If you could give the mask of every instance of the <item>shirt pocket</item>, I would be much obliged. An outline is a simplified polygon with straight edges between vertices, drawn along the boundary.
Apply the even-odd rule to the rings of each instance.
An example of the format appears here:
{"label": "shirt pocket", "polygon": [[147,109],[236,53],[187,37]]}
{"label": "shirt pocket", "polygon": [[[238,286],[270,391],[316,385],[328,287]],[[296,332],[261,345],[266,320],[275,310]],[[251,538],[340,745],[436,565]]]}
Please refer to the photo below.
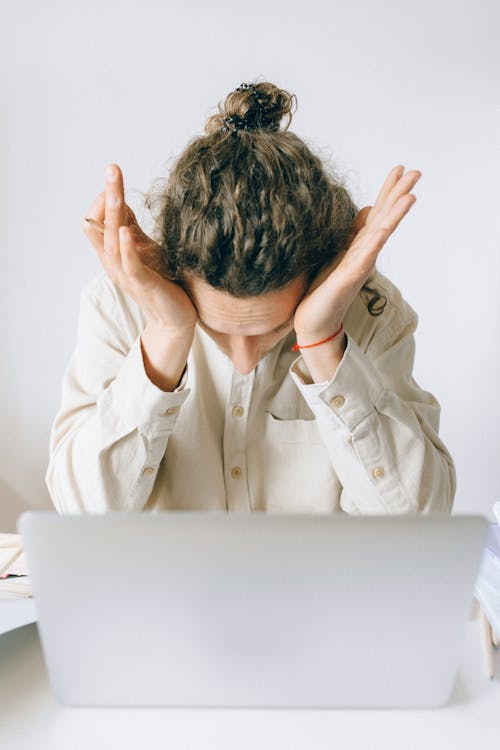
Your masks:
{"label": "shirt pocket", "polygon": [[265,430],[273,442],[298,443],[323,444],[315,419],[291,419],[278,416],[271,411],[267,411]]}
{"label": "shirt pocket", "polygon": [[282,419],[268,411],[265,415],[264,437],[260,476],[261,481],[257,495],[266,510],[292,512],[330,512],[339,507],[339,502],[341,487],[322,439],[315,419]]}

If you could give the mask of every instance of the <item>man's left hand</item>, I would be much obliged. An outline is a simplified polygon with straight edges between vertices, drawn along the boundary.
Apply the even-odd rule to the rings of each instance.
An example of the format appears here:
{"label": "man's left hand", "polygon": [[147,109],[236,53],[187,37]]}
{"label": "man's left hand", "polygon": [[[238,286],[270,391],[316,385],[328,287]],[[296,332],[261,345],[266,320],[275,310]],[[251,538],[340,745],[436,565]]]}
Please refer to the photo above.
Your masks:
{"label": "man's left hand", "polygon": [[422,172],[413,169],[404,174],[404,166],[398,165],[389,172],[373,206],[366,206],[359,211],[353,223],[352,240],[345,252],[335,258],[333,264],[316,280],[298,306],[294,318],[294,326],[298,343],[308,345],[322,340],[333,334],[340,326],[350,306],[358,293],[373,271],[377,257],[388,238],[394,231],[416,200],[415,196],[410,192],[420,177]]}

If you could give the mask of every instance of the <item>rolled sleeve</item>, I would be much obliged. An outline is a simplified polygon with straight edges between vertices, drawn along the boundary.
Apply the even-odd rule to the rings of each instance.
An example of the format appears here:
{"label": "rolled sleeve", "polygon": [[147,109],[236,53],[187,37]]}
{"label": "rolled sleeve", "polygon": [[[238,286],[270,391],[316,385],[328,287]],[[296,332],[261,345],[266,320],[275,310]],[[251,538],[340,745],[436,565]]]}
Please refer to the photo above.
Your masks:
{"label": "rolled sleeve", "polygon": [[81,296],[77,344],[64,375],[62,387],[62,402],[51,431],[49,463],[45,478],[53,503],[59,512],[104,512],[108,510],[142,510],[147,502],[161,461],[183,405],[191,391],[186,386],[188,374],[186,367],[178,387],[172,392],[164,392],[151,382],[145,370],[138,330],[131,342],[130,330],[124,324],[118,307],[110,296],[97,297],[86,287]]}
{"label": "rolled sleeve", "polygon": [[326,420],[331,423],[332,413],[341,424],[351,431],[374,411],[374,407],[384,388],[383,380],[373,365],[352,338],[348,336],[346,349],[334,377],[328,382],[307,384],[303,382],[307,371],[303,358],[299,357],[291,366],[290,373],[301,393],[318,420]]}
{"label": "rolled sleeve", "polygon": [[450,511],[455,493],[455,471],[450,455],[438,435],[440,407],[434,396],[418,386],[412,376],[414,357],[414,331],[418,320],[414,317],[401,324],[396,334],[391,330],[391,339],[372,356],[362,350],[353,338],[349,336],[343,357],[332,379],[321,383],[311,383],[303,358],[299,357],[290,367],[290,375],[315,417],[321,435],[343,487],[340,506],[349,513],[392,513],[440,511]]}
{"label": "rolled sleeve", "polygon": [[149,379],[145,371],[139,337],[134,343],[114,381],[113,388],[105,392],[102,397],[106,407],[131,426],[137,427],[143,434],[149,435],[173,431],[178,414],[190,391],[185,388],[187,377],[187,367],[177,389],[171,392],[162,391]]}

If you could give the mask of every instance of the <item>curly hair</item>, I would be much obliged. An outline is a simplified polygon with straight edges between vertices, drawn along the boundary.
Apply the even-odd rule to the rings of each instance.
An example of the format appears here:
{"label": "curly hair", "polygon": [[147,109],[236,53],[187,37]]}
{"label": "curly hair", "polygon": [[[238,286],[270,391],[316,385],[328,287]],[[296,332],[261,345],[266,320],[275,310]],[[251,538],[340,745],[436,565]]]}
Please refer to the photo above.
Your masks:
{"label": "curly hair", "polygon": [[[186,272],[196,275],[213,287],[237,297],[249,297],[280,289],[304,273],[309,283],[346,248],[357,209],[345,186],[332,167],[325,164],[299,137],[289,130],[296,96],[268,82],[242,84],[226,97],[224,104],[205,124],[204,135],[192,139],[174,164],[164,189],[155,199],[150,191],[147,197],[148,209],[158,200],[159,212],[155,217],[154,238],[164,252],[164,264],[169,277],[181,282]],[[384,297],[368,285],[370,277],[362,289],[368,294],[368,309],[372,315],[381,314],[386,302]],[[279,128],[284,117],[289,118],[284,128]]]}

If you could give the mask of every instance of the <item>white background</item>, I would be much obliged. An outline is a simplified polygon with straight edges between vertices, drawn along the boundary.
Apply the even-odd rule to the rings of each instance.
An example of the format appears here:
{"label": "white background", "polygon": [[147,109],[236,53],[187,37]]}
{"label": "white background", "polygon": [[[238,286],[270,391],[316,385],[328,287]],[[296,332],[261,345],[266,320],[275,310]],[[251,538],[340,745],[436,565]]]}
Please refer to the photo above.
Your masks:
{"label": "white background", "polygon": [[79,225],[95,195],[103,189],[105,165],[116,161],[124,171],[128,200],[141,215],[140,191],[167,174],[168,165],[203,128],[206,119],[231,90],[246,80],[268,80],[298,95],[298,109],[290,128],[339,169],[359,206],[372,203],[388,171],[397,163],[423,171],[414,192],[418,200],[383,250],[378,267],[396,283],[419,314],[415,376],[421,386],[433,392],[442,404],[441,435],[455,459],[459,482],[454,512],[489,512],[500,495],[498,484],[500,395],[500,45],[500,6],[496,0],[463,0],[304,2],[271,0],[191,2],[149,0],[110,2],[0,2],[1,295],[0,446],[0,529],[13,531],[16,517],[24,508],[51,507],[44,481],[51,424],[59,405],[61,378],[75,342],[79,294],[83,285],[101,270],[94,252]]}

